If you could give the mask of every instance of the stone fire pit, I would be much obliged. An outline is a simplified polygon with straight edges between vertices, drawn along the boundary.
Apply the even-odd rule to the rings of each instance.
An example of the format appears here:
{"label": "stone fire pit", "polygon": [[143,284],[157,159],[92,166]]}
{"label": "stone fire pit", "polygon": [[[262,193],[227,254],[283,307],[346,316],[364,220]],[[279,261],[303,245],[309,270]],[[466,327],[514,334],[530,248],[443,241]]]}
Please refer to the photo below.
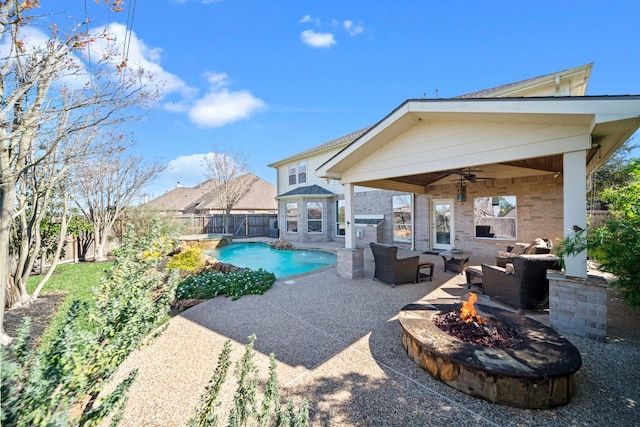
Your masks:
{"label": "stone fire pit", "polygon": [[404,307],[399,314],[399,320],[402,330],[402,342],[410,357],[435,378],[465,393],[499,404],[532,409],[552,408],[569,402],[576,390],[574,375],[581,367],[581,357],[578,349],[554,330],[526,317],[504,310],[483,305],[476,305],[476,309],[482,317],[492,317],[507,324],[519,333],[526,342],[513,348],[494,348],[465,343],[438,328],[431,320],[433,315],[460,309],[460,304],[441,303],[434,301],[426,304],[411,304]]}

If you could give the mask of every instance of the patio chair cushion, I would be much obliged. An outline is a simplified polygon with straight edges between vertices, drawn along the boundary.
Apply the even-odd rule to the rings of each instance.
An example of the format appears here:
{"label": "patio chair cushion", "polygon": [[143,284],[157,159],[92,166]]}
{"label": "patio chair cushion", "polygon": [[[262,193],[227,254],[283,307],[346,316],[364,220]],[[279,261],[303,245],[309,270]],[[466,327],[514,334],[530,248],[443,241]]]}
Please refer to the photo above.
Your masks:
{"label": "patio chair cushion", "polygon": [[[548,250],[549,249],[545,240],[541,238],[537,238],[530,244],[529,244],[524,253],[527,254],[535,254],[548,253]],[[541,252],[543,251],[547,251],[547,252]]]}
{"label": "patio chair cushion", "polygon": [[504,268],[514,257],[525,254],[546,254],[550,253],[553,246],[550,240],[541,238],[537,238],[529,244],[523,243],[517,243],[513,246],[508,246],[506,251],[499,251],[496,260],[496,265]]}

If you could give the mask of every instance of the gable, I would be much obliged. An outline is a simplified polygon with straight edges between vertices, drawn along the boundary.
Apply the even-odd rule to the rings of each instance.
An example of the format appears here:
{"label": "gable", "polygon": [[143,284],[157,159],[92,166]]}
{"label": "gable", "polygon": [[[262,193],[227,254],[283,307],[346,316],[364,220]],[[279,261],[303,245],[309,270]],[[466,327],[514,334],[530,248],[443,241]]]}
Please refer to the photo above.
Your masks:
{"label": "gable", "polygon": [[[587,162],[589,171],[607,159],[590,154],[595,150],[604,155],[611,155],[640,125],[640,96],[603,97],[447,99],[431,100],[408,100],[366,133],[316,170],[319,176],[340,180],[345,183],[402,191],[421,193],[426,189],[411,185],[398,187],[398,178],[391,183],[380,181],[394,178],[486,164],[506,164],[532,158],[543,158],[574,151],[589,151]],[[517,170],[520,173],[538,174],[539,169],[528,171]],[[510,172],[501,167],[508,178]]]}

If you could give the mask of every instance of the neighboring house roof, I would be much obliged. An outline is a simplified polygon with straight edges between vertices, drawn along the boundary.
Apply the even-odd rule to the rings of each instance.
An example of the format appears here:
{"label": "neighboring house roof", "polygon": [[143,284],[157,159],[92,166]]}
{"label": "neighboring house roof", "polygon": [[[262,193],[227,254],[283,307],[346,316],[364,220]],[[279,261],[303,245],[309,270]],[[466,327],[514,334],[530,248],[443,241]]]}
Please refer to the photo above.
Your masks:
{"label": "neighboring house roof", "polygon": [[177,187],[143,205],[145,208],[162,211],[183,211],[194,205],[200,198],[210,190],[206,188],[202,188],[196,187],[192,188],[184,187]]}
{"label": "neighboring house roof", "polygon": [[315,155],[326,150],[338,148],[351,142],[358,138],[368,131],[373,126],[369,126],[359,130],[314,147],[268,165],[267,166],[276,168],[284,164],[287,164],[310,155]]}
{"label": "neighboring house roof", "polygon": [[[276,187],[272,184],[258,177],[258,179],[253,185],[250,192],[233,207],[233,210],[277,210],[276,191]],[[213,191],[206,194],[197,201],[196,205],[196,209],[200,211],[207,210],[217,210],[221,209]]]}
{"label": "neighboring house roof", "polygon": [[[203,182],[192,188],[182,187],[178,187],[147,203],[144,206],[150,209],[162,211],[174,211],[181,212],[199,210],[214,210],[219,209],[216,204],[214,195],[211,194],[215,187],[215,180],[211,179]],[[258,177],[258,179],[252,188],[251,192],[234,207],[234,210],[277,210],[277,203],[275,199],[276,193],[276,189],[274,185]]]}
{"label": "neighboring house roof", "polygon": [[330,196],[336,194],[318,185],[312,185],[310,186],[298,187],[287,192],[277,197],[280,198],[298,196]]}

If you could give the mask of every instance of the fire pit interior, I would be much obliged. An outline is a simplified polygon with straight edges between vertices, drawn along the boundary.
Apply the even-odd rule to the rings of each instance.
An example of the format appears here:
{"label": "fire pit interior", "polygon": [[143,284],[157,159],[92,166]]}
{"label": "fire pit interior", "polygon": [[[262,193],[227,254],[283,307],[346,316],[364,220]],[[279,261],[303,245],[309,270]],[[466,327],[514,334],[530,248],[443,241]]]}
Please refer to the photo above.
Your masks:
{"label": "fire pit interior", "polygon": [[494,307],[469,304],[475,313],[470,322],[462,319],[461,310],[462,305],[438,300],[421,303],[416,303],[405,306],[398,315],[402,330],[402,342],[410,357],[434,377],[463,392],[499,404],[532,409],[550,408],[568,403],[576,391],[574,375],[581,367],[580,353],[571,343],[552,329],[524,316]]}

